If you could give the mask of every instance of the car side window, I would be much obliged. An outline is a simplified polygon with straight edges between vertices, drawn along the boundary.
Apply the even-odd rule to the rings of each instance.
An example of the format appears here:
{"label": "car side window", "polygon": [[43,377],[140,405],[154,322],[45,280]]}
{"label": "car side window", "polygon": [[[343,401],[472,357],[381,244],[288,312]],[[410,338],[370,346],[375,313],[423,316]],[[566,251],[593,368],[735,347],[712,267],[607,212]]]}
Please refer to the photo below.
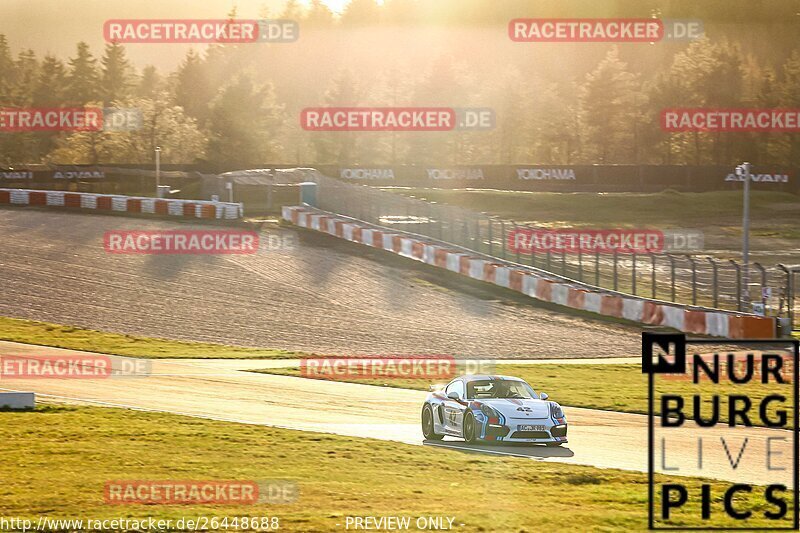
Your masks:
{"label": "car side window", "polygon": [[464,399],[465,397],[464,383],[463,382],[459,380],[451,384],[451,388],[450,390],[458,392],[459,396],[459,398]]}

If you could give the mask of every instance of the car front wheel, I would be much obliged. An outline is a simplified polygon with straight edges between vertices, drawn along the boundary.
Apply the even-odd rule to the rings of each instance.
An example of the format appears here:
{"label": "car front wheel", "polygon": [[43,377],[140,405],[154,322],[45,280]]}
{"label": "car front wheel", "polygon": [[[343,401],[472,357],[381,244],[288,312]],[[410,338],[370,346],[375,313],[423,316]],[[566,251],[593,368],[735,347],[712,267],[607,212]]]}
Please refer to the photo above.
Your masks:
{"label": "car front wheel", "polygon": [[470,444],[476,443],[478,439],[477,432],[477,427],[474,418],[471,413],[467,413],[464,417],[463,426],[463,437],[466,442]]}
{"label": "car front wheel", "polygon": [[423,409],[422,414],[422,429],[423,435],[426,440],[441,440],[445,436],[434,433],[434,423],[432,410],[429,404],[426,404]]}

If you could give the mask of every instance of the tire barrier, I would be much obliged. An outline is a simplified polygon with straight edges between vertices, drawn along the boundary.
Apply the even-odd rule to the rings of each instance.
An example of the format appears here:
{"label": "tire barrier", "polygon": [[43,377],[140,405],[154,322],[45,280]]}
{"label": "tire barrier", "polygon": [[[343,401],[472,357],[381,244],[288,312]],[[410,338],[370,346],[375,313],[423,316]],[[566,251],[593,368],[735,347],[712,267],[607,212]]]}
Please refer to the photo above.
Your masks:
{"label": "tire barrier", "polygon": [[167,199],[59,191],[45,191],[21,189],[0,189],[0,205],[39,206],[50,206],[141,215],[156,215],[203,219],[236,220],[243,218],[243,204],[235,203],[179,199]]}
{"label": "tire barrier", "polygon": [[669,303],[588,288],[572,283],[547,278],[509,263],[471,256],[459,249],[413,236],[374,228],[365,223],[302,206],[287,206],[282,209],[283,219],[297,226],[318,231],[353,242],[376,248],[519,292],[538,300],[610,317],[623,319],[645,325],[670,327],[681,332],[736,339],[766,339],[777,338],[776,318]]}

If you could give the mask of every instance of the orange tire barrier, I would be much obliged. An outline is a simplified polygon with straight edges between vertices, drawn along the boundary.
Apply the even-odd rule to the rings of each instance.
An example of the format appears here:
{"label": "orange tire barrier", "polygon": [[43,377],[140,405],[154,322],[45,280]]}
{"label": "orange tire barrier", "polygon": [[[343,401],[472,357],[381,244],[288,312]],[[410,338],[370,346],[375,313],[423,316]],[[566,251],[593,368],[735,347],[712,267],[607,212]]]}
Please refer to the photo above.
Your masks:
{"label": "orange tire barrier", "polygon": [[586,291],[581,289],[569,288],[567,305],[572,308],[579,309],[583,309],[585,304],[585,295]]}
{"label": "orange tire barrier", "polygon": [[537,298],[544,301],[550,302],[552,298],[552,282],[548,280],[539,279],[536,285],[536,289],[535,293]]}
{"label": "orange tire barrier", "polygon": [[660,305],[656,304],[652,302],[645,302],[644,305],[642,315],[642,320],[645,324],[658,325],[662,324],[663,318],[663,311]]}
{"label": "orange tire barrier", "polygon": [[418,241],[414,241],[412,244],[412,256],[417,259],[422,260],[424,259],[425,243]]}
{"label": "orange tire barrier", "polygon": [[216,206],[212,205],[205,204],[201,206],[201,218],[206,219],[212,219],[216,218]]}
{"label": "orange tire barrier", "polygon": [[484,281],[491,283],[496,283],[496,269],[502,265],[491,263],[485,263],[483,271],[483,275]]}
{"label": "orange tire barrier", "polygon": [[[126,208],[127,212],[137,213],[141,212],[141,199],[133,198],[129,198],[126,204]],[[66,197],[65,199],[65,206],[66,204]]]}
{"label": "orange tire barrier", "polygon": [[623,314],[623,299],[617,296],[603,295],[601,301],[601,314],[618,318],[622,318]]}
{"label": "orange tire barrier", "polygon": [[81,208],[81,199],[82,195],[77,193],[65,193],[64,198],[64,207],[70,207]]}
{"label": "orange tire barrier", "polygon": [[46,193],[42,192],[35,191],[31,191],[29,195],[29,205],[33,205],[42,206],[47,205],[47,198]]}
{"label": "orange tire barrier", "polygon": [[509,288],[518,292],[522,292],[523,278],[526,272],[518,270],[512,270],[509,275]]}
{"label": "orange tire barrier", "polygon": [[463,275],[469,276],[470,268],[470,263],[472,258],[465,256],[459,257],[459,273]]}
{"label": "orange tire barrier", "polygon": [[434,253],[434,257],[435,265],[442,268],[447,268],[447,260],[448,252],[446,249],[437,247]]}
{"label": "orange tire barrier", "polygon": [[685,332],[703,334],[707,331],[706,318],[706,314],[704,311],[692,310],[686,310],[684,318],[684,328]]}
{"label": "orange tire barrier", "polygon": [[729,337],[739,339],[766,339],[775,337],[775,328],[774,323],[771,319],[759,317],[741,316],[729,316]]}
{"label": "orange tire barrier", "polygon": [[112,210],[112,198],[105,196],[97,196],[97,210]]}

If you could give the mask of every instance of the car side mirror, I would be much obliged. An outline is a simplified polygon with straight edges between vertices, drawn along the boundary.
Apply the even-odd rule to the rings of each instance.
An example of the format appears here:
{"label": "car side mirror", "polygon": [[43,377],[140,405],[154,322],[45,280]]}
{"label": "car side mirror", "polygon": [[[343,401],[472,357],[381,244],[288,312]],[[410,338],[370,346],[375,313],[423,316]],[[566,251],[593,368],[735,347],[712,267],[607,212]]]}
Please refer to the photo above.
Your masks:
{"label": "car side mirror", "polygon": [[541,392],[540,395],[540,399],[543,400],[547,400],[549,397],[547,393],[543,392]]}
{"label": "car side mirror", "polygon": [[449,399],[458,400],[459,398],[458,392],[454,391],[452,391],[448,393],[447,396]]}

